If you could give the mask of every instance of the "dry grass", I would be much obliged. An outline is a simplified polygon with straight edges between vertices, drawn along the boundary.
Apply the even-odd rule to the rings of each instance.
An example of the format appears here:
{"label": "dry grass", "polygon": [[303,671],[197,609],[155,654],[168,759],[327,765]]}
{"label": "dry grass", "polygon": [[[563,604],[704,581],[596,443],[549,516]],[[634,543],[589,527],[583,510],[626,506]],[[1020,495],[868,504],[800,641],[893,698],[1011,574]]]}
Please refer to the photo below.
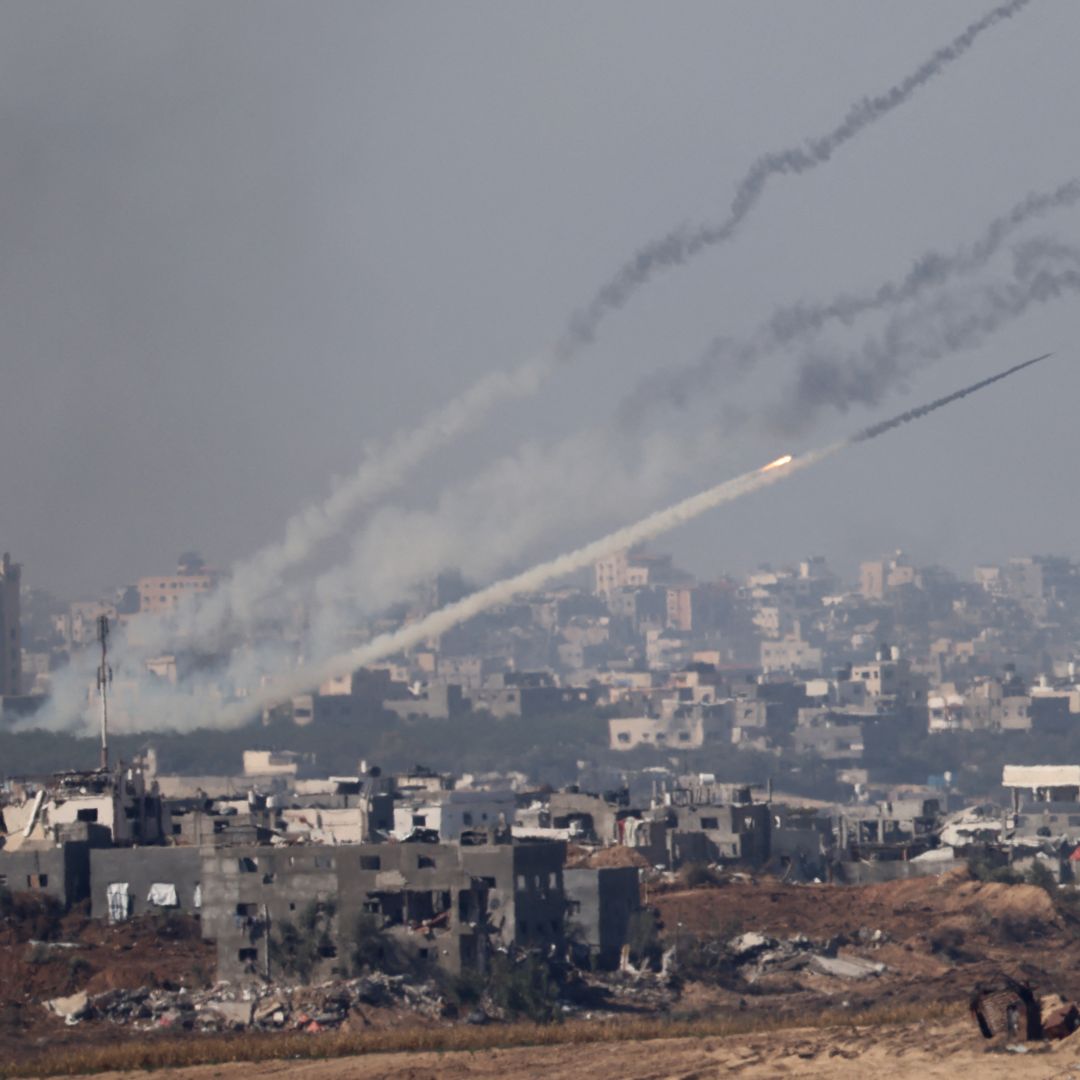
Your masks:
{"label": "dry grass", "polygon": [[230,1036],[214,1036],[122,1042],[79,1049],[60,1048],[15,1064],[0,1064],[0,1078],[60,1076],[109,1071],[126,1071],[279,1059],[318,1059],[375,1053],[479,1051],[514,1047],[618,1042],[690,1037],[719,1037],[800,1028],[852,1027],[894,1025],[952,1018],[962,1012],[960,1006],[929,1002],[917,1005],[872,1009],[860,1012],[837,1010],[780,1018],[763,1014],[736,1013],[712,1018],[642,1020],[626,1022],[576,1021],[546,1025],[519,1023],[479,1027],[462,1025],[433,1028],[406,1028],[364,1032],[290,1033],[249,1032]]}

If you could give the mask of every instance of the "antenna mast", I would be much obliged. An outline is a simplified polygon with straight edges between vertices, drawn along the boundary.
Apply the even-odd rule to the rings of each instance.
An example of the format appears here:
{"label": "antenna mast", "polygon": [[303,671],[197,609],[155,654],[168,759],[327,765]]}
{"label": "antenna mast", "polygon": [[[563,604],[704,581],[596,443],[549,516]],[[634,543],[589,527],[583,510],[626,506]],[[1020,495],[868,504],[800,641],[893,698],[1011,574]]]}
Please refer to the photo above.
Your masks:
{"label": "antenna mast", "polygon": [[101,704],[101,746],[100,767],[101,771],[107,771],[109,766],[108,755],[107,730],[108,713],[107,708],[107,689],[112,680],[112,670],[107,661],[107,643],[109,632],[109,622],[107,616],[103,614],[98,617],[98,636],[101,646],[101,662],[97,674],[97,683]]}

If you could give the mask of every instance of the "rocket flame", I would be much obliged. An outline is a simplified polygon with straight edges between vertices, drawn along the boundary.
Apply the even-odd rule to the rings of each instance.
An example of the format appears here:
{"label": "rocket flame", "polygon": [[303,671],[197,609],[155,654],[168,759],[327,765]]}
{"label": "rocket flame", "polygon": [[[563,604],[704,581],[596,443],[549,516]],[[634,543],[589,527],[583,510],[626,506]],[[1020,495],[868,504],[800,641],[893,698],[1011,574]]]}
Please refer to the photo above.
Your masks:
{"label": "rocket flame", "polygon": [[792,455],[786,454],[762,467],[759,471],[763,473],[783,466],[789,464],[793,459]]}

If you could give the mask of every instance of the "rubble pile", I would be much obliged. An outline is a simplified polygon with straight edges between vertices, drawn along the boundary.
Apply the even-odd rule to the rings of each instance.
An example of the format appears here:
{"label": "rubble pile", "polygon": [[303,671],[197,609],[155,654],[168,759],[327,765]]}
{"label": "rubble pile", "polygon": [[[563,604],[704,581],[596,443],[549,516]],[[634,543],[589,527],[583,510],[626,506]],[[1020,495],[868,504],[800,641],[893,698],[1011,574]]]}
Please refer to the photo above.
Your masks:
{"label": "rubble pile", "polygon": [[141,1030],[168,1028],[206,1032],[220,1032],[253,1028],[261,1030],[304,1030],[312,1033],[339,1028],[355,1013],[362,1018],[364,1007],[386,1007],[402,1009],[433,1020],[446,1015],[447,1003],[434,983],[409,981],[405,976],[373,973],[355,979],[329,982],[315,986],[277,987],[261,994],[222,983],[207,991],[170,990],[157,988],[115,989],[89,997],[85,992],[45,1002],[47,1008],[71,1025],[90,1020],[100,1020]]}
{"label": "rubble pile", "polygon": [[891,940],[885,931],[861,928],[852,939],[842,934],[823,941],[815,941],[801,933],[784,938],[775,938],[759,932],[746,932],[728,941],[727,950],[745,981],[752,983],[765,974],[800,971],[805,969],[817,974],[848,979],[861,979],[884,974],[886,965],[855,956],[838,956],[839,948],[856,943],[863,947],[877,948]]}

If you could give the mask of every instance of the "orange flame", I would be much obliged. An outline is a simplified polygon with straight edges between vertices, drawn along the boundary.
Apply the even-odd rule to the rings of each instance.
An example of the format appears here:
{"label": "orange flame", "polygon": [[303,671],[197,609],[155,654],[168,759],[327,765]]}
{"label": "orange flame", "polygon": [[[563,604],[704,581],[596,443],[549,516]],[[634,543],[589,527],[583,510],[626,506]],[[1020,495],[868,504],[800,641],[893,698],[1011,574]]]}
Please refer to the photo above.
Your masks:
{"label": "orange flame", "polygon": [[786,454],[762,467],[759,472],[766,472],[781,467],[790,463],[793,459],[792,455]]}

